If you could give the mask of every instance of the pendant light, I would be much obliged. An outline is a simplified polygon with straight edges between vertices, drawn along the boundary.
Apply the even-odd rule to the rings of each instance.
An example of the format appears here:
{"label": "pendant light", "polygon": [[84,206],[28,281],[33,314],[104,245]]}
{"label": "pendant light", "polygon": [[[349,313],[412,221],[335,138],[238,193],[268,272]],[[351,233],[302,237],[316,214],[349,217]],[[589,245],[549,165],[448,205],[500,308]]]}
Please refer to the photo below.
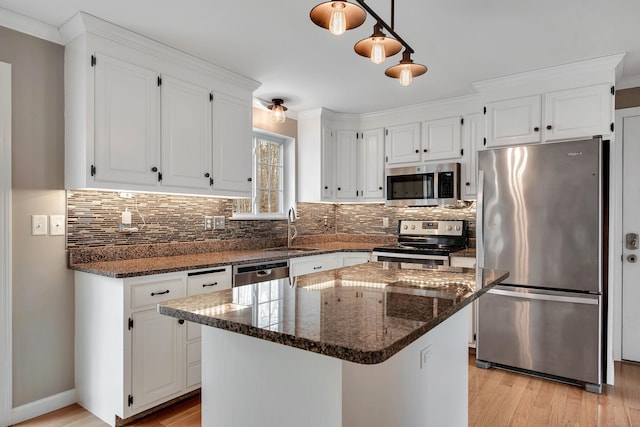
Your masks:
{"label": "pendant light", "polygon": [[370,58],[373,63],[378,64],[384,62],[387,57],[395,55],[402,49],[403,45],[398,41],[392,38],[387,37],[382,31],[382,25],[379,21],[374,27],[374,31],[371,37],[361,40],[355,44],[354,49],[356,53],[362,56]]}
{"label": "pendant light", "polygon": [[311,20],[317,25],[330,31],[333,35],[341,35],[346,31],[357,27],[363,24],[366,19],[366,12],[360,6],[344,1],[327,1],[316,6],[311,10],[310,15]]}
{"label": "pendant light", "polygon": [[288,109],[282,105],[284,100],[275,98],[277,99],[272,99],[272,104],[266,107],[271,111],[271,120],[276,123],[284,123],[286,119],[285,115],[285,111]]}
{"label": "pendant light", "polygon": [[413,78],[421,75],[427,73],[427,67],[420,64],[414,64],[411,58],[411,52],[406,49],[403,53],[403,58],[398,64],[389,68],[385,71],[386,75],[392,78],[398,78],[401,85],[404,86],[409,86],[412,82]]}

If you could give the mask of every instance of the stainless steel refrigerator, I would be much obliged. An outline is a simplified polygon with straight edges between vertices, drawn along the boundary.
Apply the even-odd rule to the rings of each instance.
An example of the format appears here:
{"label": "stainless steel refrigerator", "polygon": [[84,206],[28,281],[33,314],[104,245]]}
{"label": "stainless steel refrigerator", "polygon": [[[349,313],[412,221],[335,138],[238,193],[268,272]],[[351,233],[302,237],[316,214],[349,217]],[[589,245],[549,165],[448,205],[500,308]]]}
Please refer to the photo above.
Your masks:
{"label": "stainless steel refrigerator", "polygon": [[478,265],[488,268],[508,270],[510,275],[506,281],[478,300],[477,365],[486,368],[497,365],[583,385],[589,391],[600,393],[604,374],[603,340],[607,249],[608,219],[608,142],[595,139],[502,148],[478,152],[479,184],[477,218]]}

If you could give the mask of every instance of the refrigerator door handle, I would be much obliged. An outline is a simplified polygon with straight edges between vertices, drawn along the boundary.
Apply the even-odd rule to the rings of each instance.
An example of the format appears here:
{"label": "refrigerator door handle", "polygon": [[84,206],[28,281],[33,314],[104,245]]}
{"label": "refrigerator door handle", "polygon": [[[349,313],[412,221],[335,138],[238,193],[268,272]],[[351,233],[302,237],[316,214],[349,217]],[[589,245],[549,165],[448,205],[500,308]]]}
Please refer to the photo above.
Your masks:
{"label": "refrigerator door handle", "polygon": [[484,269],[484,223],[483,225],[484,217],[484,170],[479,170],[478,173],[477,202],[477,214],[476,229],[478,240],[477,249],[477,266]]}
{"label": "refrigerator door handle", "polygon": [[491,289],[486,293],[492,294],[517,298],[535,300],[544,300],[549,301],[581,304],[594,305],[598,305],[598,298],[573,297],[565,296],[559,296],[544,294],[509,291],[500,289]]}

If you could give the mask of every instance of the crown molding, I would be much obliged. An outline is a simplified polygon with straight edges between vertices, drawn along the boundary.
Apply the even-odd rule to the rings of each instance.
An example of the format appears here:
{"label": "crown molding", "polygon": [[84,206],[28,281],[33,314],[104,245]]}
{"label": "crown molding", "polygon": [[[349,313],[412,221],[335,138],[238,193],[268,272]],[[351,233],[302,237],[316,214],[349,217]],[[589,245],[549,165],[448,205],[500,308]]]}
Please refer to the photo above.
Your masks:
{"label": "crown molding", "polygon": [[7,28],[29,35],[57,44],[63,44],[58,28],[54,26],[2,8],[0,8],[0,25]]}
{"label": "crown molding", "polygon": [[473,85],[478,91],[483,92],[510,87],[522,85],[534,80],[547,80],[562,77],[571,76],[580,73],[612,70],[610,71],[620,70],[620,66],[626,53],[618,54],[581,61],[518,73],[497,78],[474,82]]}
{"label": "crown molding", "polygon": [[182,66],[185,66],[204,74],[208,74],[239,87],[252,91],[258,88],[261,83],[190,55],[170,46],[161,43],[83,12],[78,12],[60,27],[61,38],[65,45],[82,34],[89,33],[114,42]]}

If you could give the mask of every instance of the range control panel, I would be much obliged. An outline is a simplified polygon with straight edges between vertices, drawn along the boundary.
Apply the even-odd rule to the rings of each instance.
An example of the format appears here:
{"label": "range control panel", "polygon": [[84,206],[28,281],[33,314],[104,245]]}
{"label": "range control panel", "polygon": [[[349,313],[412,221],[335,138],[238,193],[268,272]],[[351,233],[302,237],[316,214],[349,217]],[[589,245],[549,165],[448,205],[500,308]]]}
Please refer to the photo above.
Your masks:
{"label": "range control panel", "polygon": [[398,234],[403,235],[434,236],[434,235],[447,236],[462,236],[464,231],[464,220],[440,220],[436,221],[414,220],[400,220]]}

